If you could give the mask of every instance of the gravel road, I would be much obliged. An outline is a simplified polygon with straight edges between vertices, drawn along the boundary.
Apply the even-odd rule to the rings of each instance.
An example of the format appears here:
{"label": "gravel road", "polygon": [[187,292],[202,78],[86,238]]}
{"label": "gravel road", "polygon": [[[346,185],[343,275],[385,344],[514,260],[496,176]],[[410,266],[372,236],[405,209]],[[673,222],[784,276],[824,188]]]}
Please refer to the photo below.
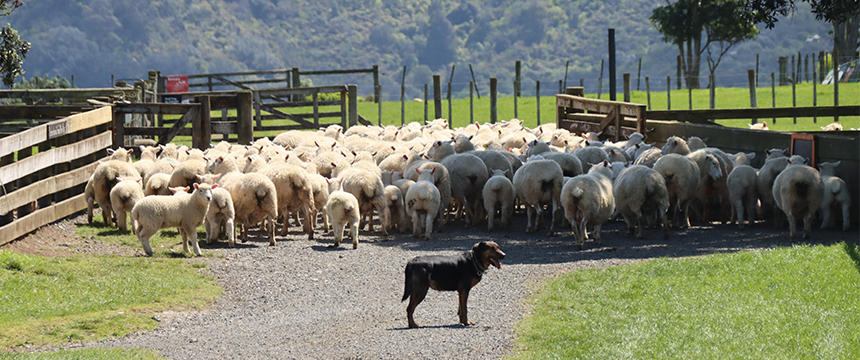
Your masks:
{"label": "gravel road", "polygon": [[[106,341],[96,345],[104,347],[137,347],[157,350],[163,355],[173,359],[272,358],[332,359],[347,358],[501,358],[513,350],[514,325],[529,310],[524,300],[547,277],[578,268],[614,266],[657,257],[681,257],[789,245],[787,231],[775,231],[762,225],[743,231],[728,225],[697,227],[680,233],[674,232],[670,240],[663,241],[660,232],[649,230],[644,240],[633,240],[625,234],[621,222],[605,226],[602,246],[587,242],[585,251],[577,251],[568,232],[552,238],[523,232],[523,219],[517,217],[507,231],[487,234],[485,229],[468,229],[458,225],[448,225],[429,242],[400,235],[386,239],[361,233],[359,248],[353,251],[348,242],[339,249],[327,248],[332,242],[332,234],[318,235],[318,240],[308,240],[296,232],[271,247],[259,237],[234,249],[208,247],[203,250],[222,252],[225,258],[206,258],[210,270],[224,288],[224,293],[208,310],[157,315],[160,324],[155,330]],[[457,324],[457,293],[431,291],[414,313],[420,329],[406,329],[405,303],[401,303],[404,264],[414,256],[429,254],[455,254],[482,240],[495,240],[507,254],[500,270],[492,268],[470,293],[468,318],[477,324],[467,328]],[[857,241],[857,230],[847,233],[828,231],[814,233],[814,240],[821,242]]]}

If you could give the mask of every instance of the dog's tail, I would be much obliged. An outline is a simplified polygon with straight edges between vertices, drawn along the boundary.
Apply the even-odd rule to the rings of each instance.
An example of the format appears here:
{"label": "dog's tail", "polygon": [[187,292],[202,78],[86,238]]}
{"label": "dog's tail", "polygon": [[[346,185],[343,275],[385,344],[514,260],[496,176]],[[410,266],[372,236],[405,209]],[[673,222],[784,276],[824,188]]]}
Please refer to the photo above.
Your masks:
{"label": "dog's tail", "polygon": [[410,295],[412,291],[411,286],[412,281],[411,281],[410,277],[411,273],[409,264],[407,264],[405,272],[405,279],[404,294],[401,300],[401,302],[402,302],[409,298]]}

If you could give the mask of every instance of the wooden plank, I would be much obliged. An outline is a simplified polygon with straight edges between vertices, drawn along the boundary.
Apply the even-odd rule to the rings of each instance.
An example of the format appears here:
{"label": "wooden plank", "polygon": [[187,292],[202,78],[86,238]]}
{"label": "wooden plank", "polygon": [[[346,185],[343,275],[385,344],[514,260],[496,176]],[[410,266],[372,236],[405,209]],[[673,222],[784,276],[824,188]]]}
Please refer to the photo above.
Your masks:
{"label": "wooden plank", "polygon": [[613,101],[595,99],[563,94],[558,94],[556,97],[557,106],[564,107],[570,107],[582,110],[586,110],[590,112],[607,113],[615,106],[620,106],[620,115],[636,117],[638,114],[641,108],[645,107],[645,105],[633,103],[628,103]]}
{"label": "wooden plank", "polygon": [[116,104],[114,107],[116,111],[123,113],[157,114],[174,115],[178,115],[185,114],[189,108],[199,107],[199,104],[184,104],[162,103],[133,103],[129,104]]}
{"label": "wooden plank", "polygon": [[236,122],[230,122],[212,121],[211,123],[212,133],[219,133],[221,134],[228,133],[232,134],[237,132],[237,126]]}
{"label": "wooden plank", "polygon": [[600,125],[599,123],[600,132],[603,132],[609,124],[615,121],[618,116],[618,107],[612,107],[605,117],[601,120]]}
{"label": "wooden plank", "polygon": [[8,155],[23,148],[33,146],[48,140],[47,137],[47,123],[0,139],[0,157]]}
{"label": "wooden plank", "polygon": [[372,67],[368,69],[353,69],[331,70],[327,70],[305,71],[299,71],[299,75],[317,75],[338,74],[361,73],[371,73],[375,71]]}
{"label": "wooden plank", "polygon": [[307,121],[300,117],[285,113],[279,110],[265,106],[260,106],[263,110],[273,114],[280,117],[280,119],[288,119],[296,122],[303,125],[307,128],[312,128],[314,123]]}
{"label": "wooden plank", "polygon": [[8,165],[0,168],[0,183],[6,184],[37,171],[56,164],[67,162],[82,157],[111,146],[112,142],[112,131],[106,131],[97,135],[75,143],[51,149],[45,152],[41,152],[28,158]]}
{"label": "wooden plank", "polygon": [[72,114],[87,111],[93,109],[93,106],[83,105],[2,105],[0,108],[0,119],[54,119],[68,116]]}
{"label": "wooden plank", "polygon": [[[277,107],[309,107],[314,105],[313,101],[300,101],[298,102],[266,102],[266,106]],[[333,106],[340,105],[340,102],[336,100],[332,101],[319,101],[317,106]]]}
{"label": "wooden plank", "polygon": [[200,74],[194,74],[188,75],[189,80],[196,78],[204,78],[218,76],[231,76],[254,75],[279,74],[290,70],[288,69],[276,69],[274,70],[251,71],[235,72],[216,73]]}
{"label": "wooden plank", "polygon": [[32,213],[0,228],[0,245],[6,244],[43,226],[73,214],[86,208],[85,194],[80,194],[48,207],[37,210]]}
{"label": "wooden plank", "polygon": [[198,108],[191,108],[166,132],[165,136],[159,138],[159,144],[165,145],[171,141],[175,137],[179,131],[192,121],[192,118],[199,116],[199,109],[200,104],[197,104]]}
{"label": "wooden plank", "polygon": [[263,95],[272,95],[276,96],[279,95],[283,96],[292,95],[311,95],[315,91],[322,93],[335,93],[343,91],[347,91],[347,87],[343,85],[331,85],[333,86],[306,87],[271,89],[264,89],[256,90]]}
{"label": "wooden plank", "polygon": [[135,92],[134,87],[116,87],[112,88],[81,88],[53,89],[30,89],[0,90],[0,98],[14,98],[29,97],[33,98],[50,97],[70,97],[87,98],[92,97],[130,94]]}
{"label": "wooden plank", "polygon": [[85,166],[42,180],[38,181],[0,197],[0,214],[5,214],[12,210],[42,197],[85,183],[89,179],[99,162],[94,162]]}
{"label": "wooden plank", "polygon": [[85,129],[111,122],[112,118],[112,107],[102,107],[97,109],[91,110],[83,113],[72,115],[64,119],[67,124],[66,128],[68,133],[73,133]]}
{"label": "wooden plank", "polygon": [[[236,80],[232,82],[244,85],[253,84],[279,83],[281,83],[290,79],[288,78],[273,78],[269,79],[243,80]],[[189,88],[194,87],[208,87],[210,82],[206,82],[196,83],[189,83]],[[226,85],[233,85],[228,83],[218,82],[213,82],[212,84],[213,86]],[[214,77],[217,79],[219,77]]]}
{"label": "wooden plank", "polygon": [[738,119],[776,117],[811,117],[816,116],[820,117],[825,116],[860,116],[860,105],[855,105],[851,106],[833,106],[799,107],[761,108],[721,109],[683,110],[647,111],[645,115],[647,119],[662,120],[692,121],[696,119]]}

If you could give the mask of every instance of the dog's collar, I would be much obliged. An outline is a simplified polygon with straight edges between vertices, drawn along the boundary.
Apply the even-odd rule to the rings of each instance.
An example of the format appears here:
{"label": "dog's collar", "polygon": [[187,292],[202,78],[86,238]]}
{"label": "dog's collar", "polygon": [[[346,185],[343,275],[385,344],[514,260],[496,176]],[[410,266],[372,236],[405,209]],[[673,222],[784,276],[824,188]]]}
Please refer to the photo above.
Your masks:
{"label": "dog's collar", "polygon": [[480,277],[486,272],[487,268],[485,268],[482,270],[480,265],[474,252],[471,252],[472,263],[477,273],[477,276]]}

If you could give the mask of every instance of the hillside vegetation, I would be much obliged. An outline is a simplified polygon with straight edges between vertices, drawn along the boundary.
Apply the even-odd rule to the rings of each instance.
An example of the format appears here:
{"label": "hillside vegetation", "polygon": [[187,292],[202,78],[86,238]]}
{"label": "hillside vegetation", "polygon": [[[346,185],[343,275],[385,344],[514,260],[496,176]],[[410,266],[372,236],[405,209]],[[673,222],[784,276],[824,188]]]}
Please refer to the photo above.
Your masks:
{"label": "hillside vegetation", "polygon": [[[655,0],[566,1],[556,0],[517,1],[387,0],[195,0],[96,0],[86,1],[42,0],[27,2],[6,19],[34,46],[24,63],[28,75],[75,75],[77,87],[108,86],[111,73],[118,78],[142,78],[150,68],[169,74],[271,69],[297,66],[304,69],[356,68],[379,64],[383,72],[382,85],[387,98],[398,97],[402,65],[409,67],[406,81],[409,98],[418,96],[434,72],[448,79],[450,64],[457,64],[453,84],[457,96],[468,94],[468,64],[472,64],[482,92],[487,92],[487,77],[498,76],[501,91],[509,94],[513,86],[513,61],[523,60],[523,87],[528,92],[539,79],[547,89],[564,75],[565,60],[570,60],[569,84],[584,78],[587,89],[595,89],[601,60],[606,58],[606,28],[616,28],[619,78],[624,71],[636,75],[638,58],[643,58],[643,74],[658,78],[674,75],[676,49],[664,43],[648,19],[653,8],[663,2]],[[761,72],[776,71],[777,56],[830,49],[832,42],[829,37],[830,25],[815,20],[803,4],[794,15],[779,22],[774,30],[763,30],[758,40],[742,44],[726,57],[718,70],[717,82],[719,86],[745,85],[746,69],[755,67],[755,53],[761,53]],[[359,82],[361,94],[372,93],[370,76],[311,77],[315,84]]]}

